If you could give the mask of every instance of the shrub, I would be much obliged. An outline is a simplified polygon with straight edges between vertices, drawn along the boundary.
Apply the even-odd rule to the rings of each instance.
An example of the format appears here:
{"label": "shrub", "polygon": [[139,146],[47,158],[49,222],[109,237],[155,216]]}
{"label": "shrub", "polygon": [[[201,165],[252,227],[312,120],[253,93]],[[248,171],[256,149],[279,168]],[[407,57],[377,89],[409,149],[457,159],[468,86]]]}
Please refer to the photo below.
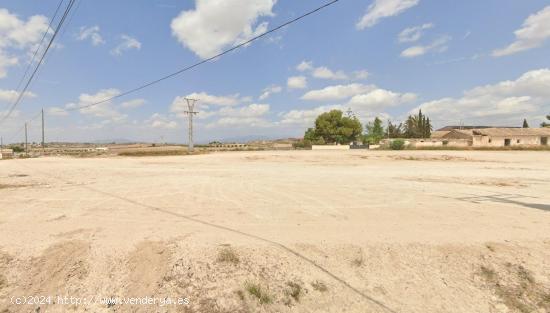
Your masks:
{"label": "shrub", "polygon": [[390,149],[395,150],[403,150],[405,146],[405,144],[404,140],[400,139],[396,139],[396,140],[391,141],[390,145]]}

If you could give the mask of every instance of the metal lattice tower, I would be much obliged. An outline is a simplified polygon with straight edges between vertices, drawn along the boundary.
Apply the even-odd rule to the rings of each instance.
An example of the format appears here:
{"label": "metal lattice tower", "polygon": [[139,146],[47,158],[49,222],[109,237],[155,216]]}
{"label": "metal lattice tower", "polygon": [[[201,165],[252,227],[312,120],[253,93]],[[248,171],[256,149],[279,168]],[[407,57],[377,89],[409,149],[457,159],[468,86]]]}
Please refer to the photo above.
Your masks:
{"label": "metal lattice tower", "polygon": [[188,152],[193,152],[194,148],[193,141],[193,115],[199,113],[196,111],[194,111],[195,104],[198,100],[199,99],[184,98],[187,102],[188,106],[188,110],[183,112],[189,115],[189,132],[188,130],[189,135]]}

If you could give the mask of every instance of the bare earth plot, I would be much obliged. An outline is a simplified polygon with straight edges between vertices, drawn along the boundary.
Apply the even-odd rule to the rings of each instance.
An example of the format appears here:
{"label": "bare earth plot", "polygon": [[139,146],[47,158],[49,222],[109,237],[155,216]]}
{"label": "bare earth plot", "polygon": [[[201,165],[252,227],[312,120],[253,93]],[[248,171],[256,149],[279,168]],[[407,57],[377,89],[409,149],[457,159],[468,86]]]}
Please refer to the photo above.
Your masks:
{"label": "bare earth plot", "polygon": [[[92,159],[50,158],[0,161],[0,312],[420,312],[550,312],[550,152],[407,151],[403,152],[290,151],[286,152],[237,152],[190,156]],[[187,297],[190,305],[72,304],[13,305],[13,297],[66,295],[76,297]]]}

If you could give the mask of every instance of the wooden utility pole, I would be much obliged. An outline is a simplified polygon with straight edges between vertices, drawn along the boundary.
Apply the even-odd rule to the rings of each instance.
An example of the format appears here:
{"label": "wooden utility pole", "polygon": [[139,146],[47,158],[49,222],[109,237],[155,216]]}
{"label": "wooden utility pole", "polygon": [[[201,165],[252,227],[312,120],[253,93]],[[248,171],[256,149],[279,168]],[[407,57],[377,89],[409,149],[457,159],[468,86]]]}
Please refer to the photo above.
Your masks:
{"label": "wooden utility pole", "polygon": [[189,128],[188,132],[189,132],[188,152],[193,152],[194,148],[193,139],[193,115],[199,113],[193,110],[196,102],[199,99],[184,98],[187,102],[188,106],[188,111],[184,111],[185,113],[189,115]]}
{"label": "wooden utility pole", "polygon": [[45,143],[44,126],[44,112],[43,107],[41,111],[42,123],[42,148],[43,156],[45,153]]}
{"label": "wooden utility pole", "polygon": [[25,122],[25,155],[28,155],[28,138],[27,134],[28,136],[27,129],[27,122]]}

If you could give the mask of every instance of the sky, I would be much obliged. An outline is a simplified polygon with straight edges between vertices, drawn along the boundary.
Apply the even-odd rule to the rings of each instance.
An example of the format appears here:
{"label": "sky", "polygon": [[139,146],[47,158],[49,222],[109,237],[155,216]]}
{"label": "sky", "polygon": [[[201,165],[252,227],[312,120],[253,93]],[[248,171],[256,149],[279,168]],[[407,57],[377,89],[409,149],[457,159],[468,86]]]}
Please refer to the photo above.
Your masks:
{"label": "sky", "polygon": [[[42,107],[45,112],[46,141],[79,141],[120,140],[187,143],[186,96],[198,99],[194,124],[195,141],[201,143],[217,140],[232,141],[260,138],[301,137],[307,127],[312,127],[316,116],[332,109],[350,111],[364,123],[378,117],[397,124],[420,109],[429,116],[436,128],[451,125],[521,126],[524,118],[536,128],[550,112],[550,1],[475,0],[342,0],[306,18],[239,49],[177,76],[131,94],[85,109],[79,107],[115,96],[217,54],[319,6],[325,2],[317,0],[184,0],[78,0],[21,103],[0,126],[0,134],[6,142],[21,142],[24,137],[22,126],[28,120],[30,141],[40,141],[40,118],[36,118]],[[44,33],[49,38],[53,32],[48,26],[59,0],[0,0],[0,116],[4,116],[18,94],[18,85]]]}

